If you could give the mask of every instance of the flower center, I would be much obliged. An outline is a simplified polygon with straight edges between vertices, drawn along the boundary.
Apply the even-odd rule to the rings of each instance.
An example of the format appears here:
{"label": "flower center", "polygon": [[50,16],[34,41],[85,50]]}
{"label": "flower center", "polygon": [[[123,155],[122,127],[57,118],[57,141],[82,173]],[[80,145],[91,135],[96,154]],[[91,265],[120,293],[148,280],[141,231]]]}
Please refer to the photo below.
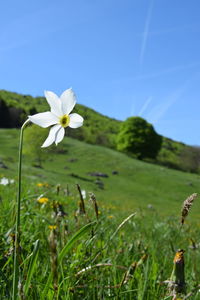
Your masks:
{"label": "flower center", "polygon": [[69,124],[70,119],[68,115],[64,115],[61,117],[60,118],[59,122],[62,127],[66,128]]}

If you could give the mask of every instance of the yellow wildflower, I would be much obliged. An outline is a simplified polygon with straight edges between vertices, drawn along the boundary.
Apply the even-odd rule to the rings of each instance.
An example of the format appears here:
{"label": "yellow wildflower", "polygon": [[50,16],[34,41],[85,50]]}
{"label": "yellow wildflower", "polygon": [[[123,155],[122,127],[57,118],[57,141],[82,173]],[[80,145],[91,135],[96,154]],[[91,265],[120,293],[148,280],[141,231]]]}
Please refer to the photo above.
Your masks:
{"label": "yellow wildflower", "polygon": [[49,184],[47,183],[37,183],[37,187],[49,187]]}
{"label": "yellow wildflower", "polygon": [[115,217],[113,215],[109,215],[109,216],[107,217],[111,219]]}
{"label": "yellow wildflower", "polygon": [[38,183],[37,185],[38,187],[42,187],[43,185],[43,183]]}
{"label": "yellow wildflower", "polygon": [[50,200],[48,198],[44,197],[40,198],[36,200],[41,204],[45,204]]}
{"label": "yellow wildflower", "polygon": [[50,230],[54,230],[58,227],[55,225],[50,225],[48,226]]}

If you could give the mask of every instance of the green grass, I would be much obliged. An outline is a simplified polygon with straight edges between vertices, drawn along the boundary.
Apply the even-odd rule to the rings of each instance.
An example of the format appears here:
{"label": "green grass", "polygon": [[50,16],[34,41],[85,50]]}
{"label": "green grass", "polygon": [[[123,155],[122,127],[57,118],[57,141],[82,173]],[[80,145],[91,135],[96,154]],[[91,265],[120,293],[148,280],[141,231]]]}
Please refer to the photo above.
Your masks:
{"label": "green grass", "polygon": [[[94,146],[66,137],[62,143],[56,149],[66,150],[63,154],[48,152],[48,158],[42,169],[33,167],[29,157],[24,156],[23,173],[23,187],[21,213],[21,257],[22,261],[21,270],[21,300],[25,296],[29,299],[112,299],[164,300],[167,296],[167,288],[162,282],[170,278],[173,266],[173,259],[176,249],[181,248],[186,249],[185,258],[185,272],[188,292],[200,282],[200,274],[198,266],[200,262],[199,245],[199,203],[198,198],[192,208],[184,227],[180,228],[180,211],[183,200],[192,193],[199,192],[199,176],[169,169],[133,159],[113,150],[98,146]],[[15,210],[16,188],[16,183],[5,186],[0,185],[1,202],[0,237],[0,282],[1,286],[0,299],[10,299],[12,287],[13,257],[13,231]],[[17,154],[19,130],[2,130],[0,132],[1,147],[0,152],[0,160],[9,168],[0,170],[0,177],[16,178],[17,170]],[[82,215],[78,212],[80,198],[75,184],[80,183],[81,188],[87,191],[87,197],[85,201],[87,215]],[[94,171],[108,174],[109,178],[100,178],[104,185],[104,189],[100,189],[95,182],[96,179],[87,174]],[[89,191],[95,193],[100,213],[97,221],[94,207],[88,196]],[[41,195],[50,199],[46,204],[40,204],[37,200]],[[136,215],[126,221],[123,226],[119,226],[125,218],[136,211]],[[48,225],[57,225],[56,230],[50,230]],[[48,186],[38,187],[37,183],[48,183]],[[195,300],[199,297],[198,293],[192,296]],[[112,174],[113,170],[118,171],[117,175]],[[146,207],[151,204],[151,208]]]}
{"label": "green grass", "polygon": [[[98,200],[103,204],[110,203],[129,213],[136,209],[141,208],[146,209],[150,203],[157,212],[166,216],[179,214],[181,204],[186,197],[195,192],[199,193],[200,183],[200,176],[170,169],[152,164],[143,162],[129,157],[116,151],[103,147],[91,145],[66,137],[61,145],[62,149],[66,150],[66,154],[49,153],[48,158],[42,169],[32,167],[32,163],[28,157],[24,157],[23,174],[25,177],[34,182],[47,182],[54,185],[59,183],[72,186],[78,182],[83,189],[94,192]],[[2,169],[2,175],[16,177],[17,159],[17,153],[19,130],[5,130],[1,129],[0,134],[1,144],[0,157],[10,169],[6,170]],[[87,175],[92,172],[101,172],[107,174],[109,178],[100,178],[104,185],[104,190],[100,189],[95,182],[97,178]],[[197,201],[193,214],[199,210],[200,205]],[[113,175],[111,171],[117,171],[118,175]],[[79,176],[78,178],[72,176],[72,174]],[[59,150],[59,146],[55,149]]]}

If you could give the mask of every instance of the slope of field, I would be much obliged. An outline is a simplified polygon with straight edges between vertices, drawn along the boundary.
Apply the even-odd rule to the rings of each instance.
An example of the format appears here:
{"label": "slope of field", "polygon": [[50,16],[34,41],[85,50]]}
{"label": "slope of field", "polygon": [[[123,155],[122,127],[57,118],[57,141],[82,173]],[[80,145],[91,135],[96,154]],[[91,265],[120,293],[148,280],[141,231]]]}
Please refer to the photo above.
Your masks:
{"label": "slope of field", "polygon": [[[91,145],[76,140],[68,137],[65,137],[62,143],[62,153],[58,153],[60,145],[57,146],[57,152],[49,153],[48,160],[44,163],[43,168],[37,168],[33,167],[29,157],[24,156],[23,175],[26,180],[37,183],[44,182],[55,185],[59,183],[64,187],[69,186],[69,189],[75,189],[75,184],[79,183],[84,190],[94,192],[98,200],[100,205],[109,204],[115,207],[119,211],[129,213],[141,208],[156,211],[162,215],[179,215],[181,206],[186,197],[195,192],[199,193],[200,179],[199,175],[186,173],[151,164],[136,160],[116,151],[104,147]],[[16,179],[17,173],[18,148],[19,130],[15,129],[0,129],[0,136],[1,145],[0,150],[0,162],[7,166],[7,169],[3,168],[0,169],[0,178],[4,176]],[[200,205],[197,200],[189,218],[198,215]],[[103,173],[109,177],[99,177],[90,173]]]}

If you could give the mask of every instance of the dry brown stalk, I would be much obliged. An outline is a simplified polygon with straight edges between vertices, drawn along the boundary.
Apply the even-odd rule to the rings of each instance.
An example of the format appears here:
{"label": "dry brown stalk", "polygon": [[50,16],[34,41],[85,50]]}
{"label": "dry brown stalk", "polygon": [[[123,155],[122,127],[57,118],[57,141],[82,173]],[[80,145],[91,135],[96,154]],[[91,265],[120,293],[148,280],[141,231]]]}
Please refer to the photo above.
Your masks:
{"label": "dry brown stalk", "polygon": [[57,293],[58,285],[58,265],[57,248],[57,238],[56,227],[55,230],[53,225],[52,227],[49,238],[50,249],[51,257],[51,266],[53,277],[53,284],[55,293]]}
{"label": "dry brown stalk", "polygon": [[90,193],[90,199],[93,203],[94,204],[94,208],[97,220],[98,220],[99,215],[98,206],[95,195],[92,193]]}
{"label": "dry brown stalk", "polygon": [[191,195],[184,201],[181,214],[181,223],[183,226],[186,217],[187,217],[188,214],[190,210],[193,203],[194,199],[198,196],[197,193],[194,193]]}
{"label": "dry brown stalk", "polygon": [[185,282],[184,265],[184,253],[185,251],[181,249],[176,252],[174,259],[174,274],[175,278],[176,290],[179,293],[184,293],[185,289]]}
{"label": "dry brown stalk", "polygon": [[60,184],[57,184],[56,188],[57,192],[57,195],[59,195],[61,186]]}
{"label": "dry brown stalk", "polygon": [[173,300],[180,298],[180,296],[183,296],[186,292],[185,274],[184,271],[184,252],[186,252],[182,249],[181,249],[176,252],[173,262],[174,264],[172,273],[170,279],[163,282],[164,283],[168,285],[168,290],[170,294],[173,298]]}
{"label": "dry brown stalk", "polygon": [[77,188],[79,193],[80,198],[79,207],[79,212],[80,214],[84,214],[85,215],[86,214],[85,205],[83,197],[80,186],[81,185],[77,184]]}

